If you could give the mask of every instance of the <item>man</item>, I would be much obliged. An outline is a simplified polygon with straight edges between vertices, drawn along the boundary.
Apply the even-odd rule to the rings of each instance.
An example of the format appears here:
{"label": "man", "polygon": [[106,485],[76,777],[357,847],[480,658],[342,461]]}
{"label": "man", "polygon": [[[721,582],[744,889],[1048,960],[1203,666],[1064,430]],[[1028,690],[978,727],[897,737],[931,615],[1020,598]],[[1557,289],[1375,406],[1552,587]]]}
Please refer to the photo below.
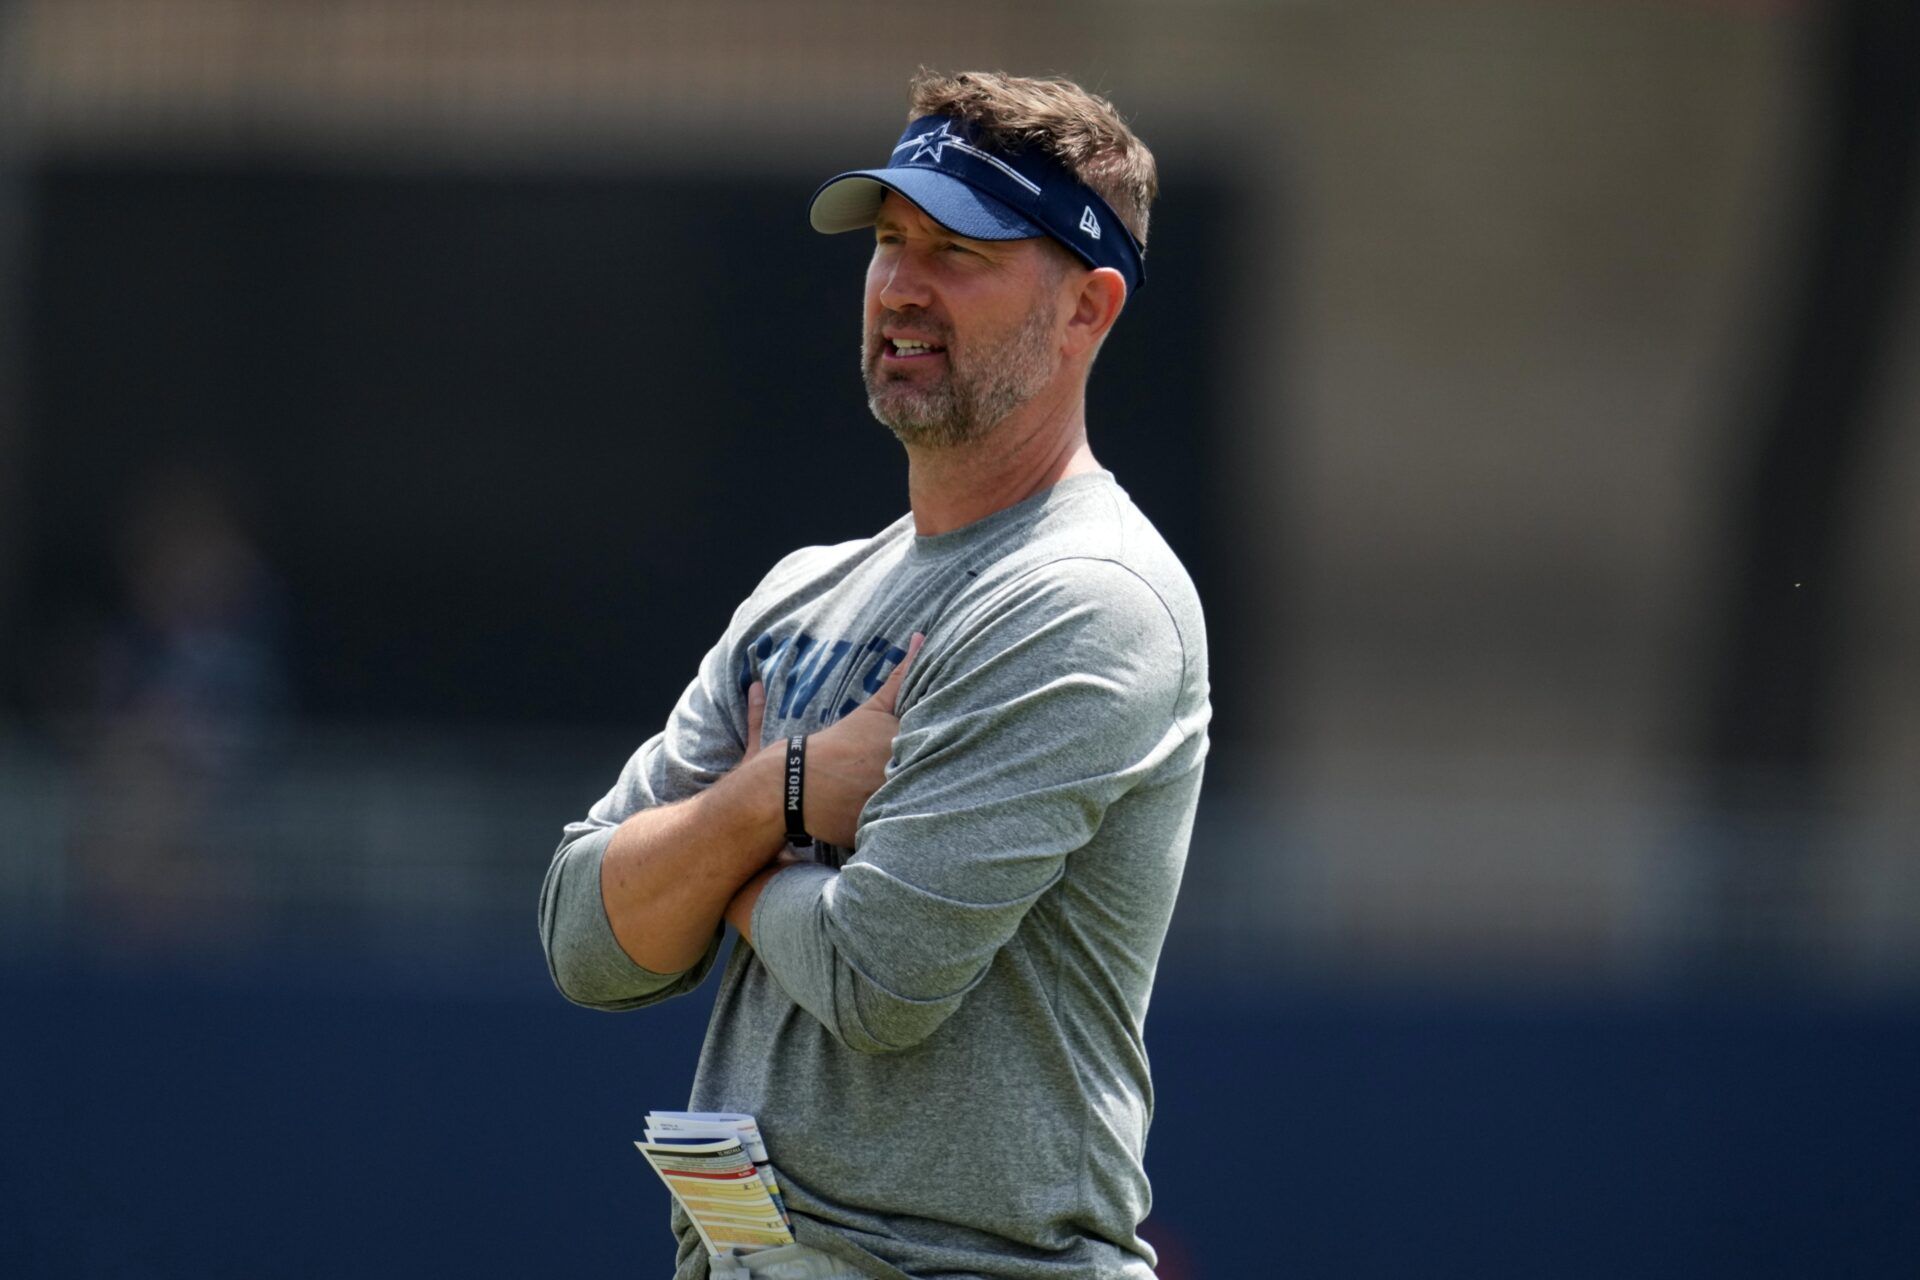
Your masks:
{"label": "man", "polygon": [[[693,990],[714,964],[726,922],[742,935],[725,970],[693,1088],[692,1108],[758,1116],[800,1243],[744,1260],[745,1274],[784,1277],[1150,1277],[1155,1254],[1136,1232],[1150,1205],[1142,1160],[1152,1095],[1141,1027],[1197,804],[1210,710],[1202,613],[1184,568],[1088,449],[1083,394],[1096,351],[1140,281],[1154,162],[1107,102],[1065,81],[922,73],[912,84],[910,122],[885,168],[838,175],[815,193],[811,223],[825,233],[872,226],[875,244],[866,280],[862,365],[873,412],[905,445],[911,513],[867,541],[800,549],[777,564],[734,616],[660,733],[643,745],[587,819],[569,826],[541,890],[541,931],[555,982],[572,1001],[603,1009],[631,1009]],[[700,1241],[676,1206],[680,1280],[710,1274]]]}

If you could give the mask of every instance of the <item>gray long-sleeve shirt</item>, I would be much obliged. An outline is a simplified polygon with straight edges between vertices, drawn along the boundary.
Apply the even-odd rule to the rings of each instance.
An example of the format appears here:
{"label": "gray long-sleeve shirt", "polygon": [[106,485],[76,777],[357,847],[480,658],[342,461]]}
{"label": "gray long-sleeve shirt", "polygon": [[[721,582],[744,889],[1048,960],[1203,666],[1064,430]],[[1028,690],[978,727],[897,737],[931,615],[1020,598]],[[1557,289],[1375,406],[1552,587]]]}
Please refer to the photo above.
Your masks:
{"label": "gray long-sleeve shirt", "polygon": [[[1082,475],[953,533],[920,538],[906,516],[869,540],[801,550],[781,561],[739,609],[661,731],[638,749],[607,796],[567,830],[541,890],[540,928],[555,981],[570,1000],[601,1009],[632,1009],[692,990],[715,963],[720,934],[691,971],[659,975],[632,963],[614,939],[599,892],[599,864],[614,827],[633,812],[693,795],[736,765],[744,749],[747,685],[767,681],[766,742],[824,727],[881,687],[917,629],[928,637],[900,693],[900,727],[885,781],[862,811],[854,852],[827,848],[771,880],[753,913],[753,947],[734,947],[709,1025],[689,1105],[757,1115],[801,1240],[881,1276],[1148,1277],[1155,1255],[1136,1232],[1150,1205],[1142,1158],[1153,1098],[1142,1034],[1152,980],[1184,864],[1202,772],[1209,712],[1205,633],[1198,600],[1178,559],[1107,472]],[[708,1274],[698,1239],[676,1207],[680,1280]]]}

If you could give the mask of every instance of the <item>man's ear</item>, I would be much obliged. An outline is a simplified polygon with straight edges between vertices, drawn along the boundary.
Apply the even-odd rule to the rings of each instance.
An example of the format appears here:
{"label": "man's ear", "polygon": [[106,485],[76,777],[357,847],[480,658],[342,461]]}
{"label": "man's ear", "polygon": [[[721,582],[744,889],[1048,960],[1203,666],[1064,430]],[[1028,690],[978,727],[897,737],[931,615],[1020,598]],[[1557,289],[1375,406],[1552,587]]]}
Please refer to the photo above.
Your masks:
{"label": "man's ear", "polygon": [[1118,270],[1103,266],[1087,272],[1081,277],[1077,294],[1073,299],[1064,342],[1065,355],[1075,356],[1096,350],[1120,314],[1125,304],[1127,289],[1124,279]]}

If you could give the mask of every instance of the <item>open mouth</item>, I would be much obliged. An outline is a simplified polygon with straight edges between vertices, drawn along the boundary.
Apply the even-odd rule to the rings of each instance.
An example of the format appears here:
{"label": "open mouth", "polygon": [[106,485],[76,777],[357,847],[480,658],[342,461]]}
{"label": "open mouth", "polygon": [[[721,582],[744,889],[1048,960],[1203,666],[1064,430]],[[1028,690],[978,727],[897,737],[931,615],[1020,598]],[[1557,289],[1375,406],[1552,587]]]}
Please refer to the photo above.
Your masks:
{"label": "open mouth", "polygon": [[936,344],[919,340],[883,338],[882,349],[883,355],[890,360],[907,360],[924,359],[945,353],[945,348]]}

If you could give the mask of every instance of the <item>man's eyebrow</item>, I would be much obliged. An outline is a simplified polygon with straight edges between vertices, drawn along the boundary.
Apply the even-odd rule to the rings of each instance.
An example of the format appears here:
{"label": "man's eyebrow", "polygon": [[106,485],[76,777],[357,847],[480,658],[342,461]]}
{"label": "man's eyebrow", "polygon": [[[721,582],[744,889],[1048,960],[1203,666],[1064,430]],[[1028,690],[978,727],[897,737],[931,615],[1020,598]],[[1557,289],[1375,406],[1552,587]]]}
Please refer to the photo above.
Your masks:
{"label": "man's eyebrow", "polygon": [[[970,247],[991,245],[996,242],[982,242],[953,231],[936,223],[937,230],[934,234],[943,236],[949,240]],[[887,232],[904,234],[907,229],[905,224],[888,215],[876,216],[873,226],[876,232]],[[985,249],[975,249],[984,253]]]}
{"label": "man's eyebrow", "polygon": [[[881,214],[876,216],[873,226],[878,230],[902,232],[908,230],[908,225],[892,215]],[[957,240],[966,240],[970,239],[936,222],[932,224],[934,229],[930,234],[945,236]]]}

